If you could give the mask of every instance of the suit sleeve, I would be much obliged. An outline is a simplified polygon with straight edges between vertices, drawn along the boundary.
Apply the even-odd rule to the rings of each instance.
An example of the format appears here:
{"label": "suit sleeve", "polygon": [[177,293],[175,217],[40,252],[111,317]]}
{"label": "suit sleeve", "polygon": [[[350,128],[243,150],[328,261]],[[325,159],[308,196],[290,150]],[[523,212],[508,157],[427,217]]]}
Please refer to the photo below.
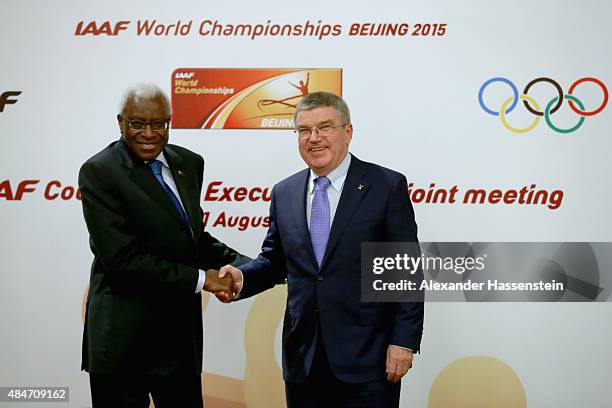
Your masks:
{"label": "suit sleeve", "polygon": [[[392,189],[388,206],[386,218],[387,240],[391,242],[418,242],[417,231],[413,208],[408,194],[406,178],[402,175],[396,182]],[[416,352],[420,349],[420,345],[423,328],[424,302],[399,302],[395,304],[393,319],[394,323],[390,344],[409,348]],[[416,279],[422,279],[422,269],[416,272],[421,275]]]}
{"label": "suit sleeve", "polygon": [[104,169],[92,162],[83,164],[79,173],[79,186],[81,193],[84,217],[90,236],[90,244],[95,255],[103,265],[108,284],[118,291],[143,292],[147,290],[164,290],[193,295],[198,279],[198,271],[196,267],[166,260],[147,251],[130,231],[128,220],[122,210],[123,204],[118,193],[112,183],[108,182],[103,175]]}
{"label": "suit sleeve", "polygon": [[273,287],[277,284],[284,283],[287,276],[286,261],[276,221],[276,209],[275,188],[273,188],[269,215],[270,225],[265,238],[262,244],[261,252],[257,258],[239,268],[242,271],[244,280],[242,290],[240,291],[239,300],[250,297]]}

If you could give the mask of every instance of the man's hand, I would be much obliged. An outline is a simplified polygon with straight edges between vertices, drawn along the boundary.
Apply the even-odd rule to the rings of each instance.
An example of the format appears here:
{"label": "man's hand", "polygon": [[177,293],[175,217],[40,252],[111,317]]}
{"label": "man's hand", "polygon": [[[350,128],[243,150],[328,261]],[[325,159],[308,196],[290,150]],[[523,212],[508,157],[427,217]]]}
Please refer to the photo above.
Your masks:
{"label": "man's hand", "polygon": [[204,286],[204,290],[209,292],[213,292],[219,298],[218,294],[222,294],[223,298],[229,302],[234,299],[234,282],[231,274],[224,274],[221,277],[221,273],[214,269],[210,269],[206,271],[206,277]]}
{"label": "man's hand", "polygon": [[233,284],[231,296],[224,292],[215,292],[215,296],[223,303],[228,303],[235,299],[235,297],[242,287],[243,282],[243,278],[242,273],[239,269],[231,265],[227,265],[222,267],[219,271],[218,277],[223,279],[229,277],[231,277]]}
{"label": "man's hand", "polygon": [[389,345],[387,351],[386,364],[387,380],[394,383],[400,380],[408,371],[412,366],[413,356],[413,352],[407,349],[393,345]]}

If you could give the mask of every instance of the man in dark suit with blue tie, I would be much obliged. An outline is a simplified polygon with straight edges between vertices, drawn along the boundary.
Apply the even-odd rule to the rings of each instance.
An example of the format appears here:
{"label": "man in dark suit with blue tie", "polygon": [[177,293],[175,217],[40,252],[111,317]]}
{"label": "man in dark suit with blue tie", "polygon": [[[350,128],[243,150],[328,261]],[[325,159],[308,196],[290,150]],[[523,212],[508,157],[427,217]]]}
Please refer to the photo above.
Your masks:
{"label": "man in dark suit with blue tie", "polygon": [[186,149],[168,143],[169,125],[171,113],[169,100],[159,88],[153,85],[140,84],[125,91],[117,118],[122,137],[84,163],[78,175],[84,215],[90,237],[90,245],[94,258],[91,270],[83,340],[82,369],[89,372],[93,407],[149,407],[149,393],[158,407],[202,407],[201,369],[202,365],[202,290],[231,293],[231,279],[220,279],[216,269],[228,263],[241,264],[246,259],[204,231],[200,206],[204,164],[202,157]]}
{"label": "man in dark suit with blue tie", "polygon": [[270,210],[270,225],[258,258],[238,268],[225,265],[220,271],[220,277],[232,274],[239,299],[247,298],[286,281],[288,286],[288,297],[283,326],[283,369],[288,407],[397,407],[399,403],[400,381],[412,365],[413,353],[419,351],[423,324],[423,303],[361,303],[360,255],[362,242],[417,242],[417,228],[407,190],[406,177],[392,170],[360,160],[348,152],[353,131],[348,107],[340,97],[327,92],[314,92],[304,97],[297,106],[295,120],[300,155],[309,167],[274,185]]}

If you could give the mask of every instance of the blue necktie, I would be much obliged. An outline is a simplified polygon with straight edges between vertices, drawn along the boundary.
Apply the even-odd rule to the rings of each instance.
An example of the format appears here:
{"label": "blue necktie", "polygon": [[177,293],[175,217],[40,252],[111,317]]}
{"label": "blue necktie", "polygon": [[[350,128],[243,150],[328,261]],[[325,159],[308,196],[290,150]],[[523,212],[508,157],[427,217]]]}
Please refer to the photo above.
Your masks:
{"label": "blue necktie", "polygon": [[181,204],[176,196],[171,189],[164,180],[162,176],[162,162],[158,160],[152,160],[147,163],[149,167],[155,176],[162,186],[164,190],[171,200],[179,213],[185,224],[191,232],[191,227],[187,216]]}
{"label": "blue necktie", "polygon": [[315,184],[315,188],[311,211],[310,226],[310,233],[313,249],[319,266],[321,266],[329,236],[330,228],[330,206],[328,196],[326,191],[331,182],[327,177],[319,177],[314,180]]}

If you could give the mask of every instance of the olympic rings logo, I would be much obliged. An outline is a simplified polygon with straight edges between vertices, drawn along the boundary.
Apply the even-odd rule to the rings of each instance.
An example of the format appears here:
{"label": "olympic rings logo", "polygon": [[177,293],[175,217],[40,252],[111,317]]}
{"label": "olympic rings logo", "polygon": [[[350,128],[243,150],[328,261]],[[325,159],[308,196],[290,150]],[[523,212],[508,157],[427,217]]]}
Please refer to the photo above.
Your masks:
{"label": "olympic rings logo", "polygon": [[[560,85],[554,80],[550,78],[544,77],[537,78],[528,83],[521,94],[519,96],[518,90],[514,83],[507,79],[502,77],[496,77],[488,80],[482,84],[478,93],[478,100],[480,105],[485,112],[494,116],[499,116],[502,123],[505,128],[515,133],[526,133],[532,130],[536,127],[543,115],[549,128],[559,133],[571,133],[579,129],[587,116],[593,116],[601,112],[606,107],[608,100],[608,90],[604,83],[598,79],[591,77],[587,77],[579,79],[570,86],[568,92],[564,94]],[[586,82],[590,82],[599,86],[603,93],[604,98],[600,106],[595,109],[587,112],[583,103],[577,98],[573,94],[577,86]],[[493,111],[486,106],[483,99],[483,94],[486,87],[495,82],[500,82],[506,84],[511,88],[513,95],[504,101],[501,106],[499,111]],[[560,128],[553,124],[551,117],[562,105],[564,99],[568,100],[569,106],[580,118],[574,126],[567,128]],[[547,103],[543,111],[535,99],[528,95],[528,92],[531,87],[540,82],[545,82],[551,84],[555,89],[558,94]],[[524,128],[517,128],[512,126],[508,121],[506,116],[515,109],[518,103],[519,99],[523,101],[523,106],[536,117],[531,124]]]}

